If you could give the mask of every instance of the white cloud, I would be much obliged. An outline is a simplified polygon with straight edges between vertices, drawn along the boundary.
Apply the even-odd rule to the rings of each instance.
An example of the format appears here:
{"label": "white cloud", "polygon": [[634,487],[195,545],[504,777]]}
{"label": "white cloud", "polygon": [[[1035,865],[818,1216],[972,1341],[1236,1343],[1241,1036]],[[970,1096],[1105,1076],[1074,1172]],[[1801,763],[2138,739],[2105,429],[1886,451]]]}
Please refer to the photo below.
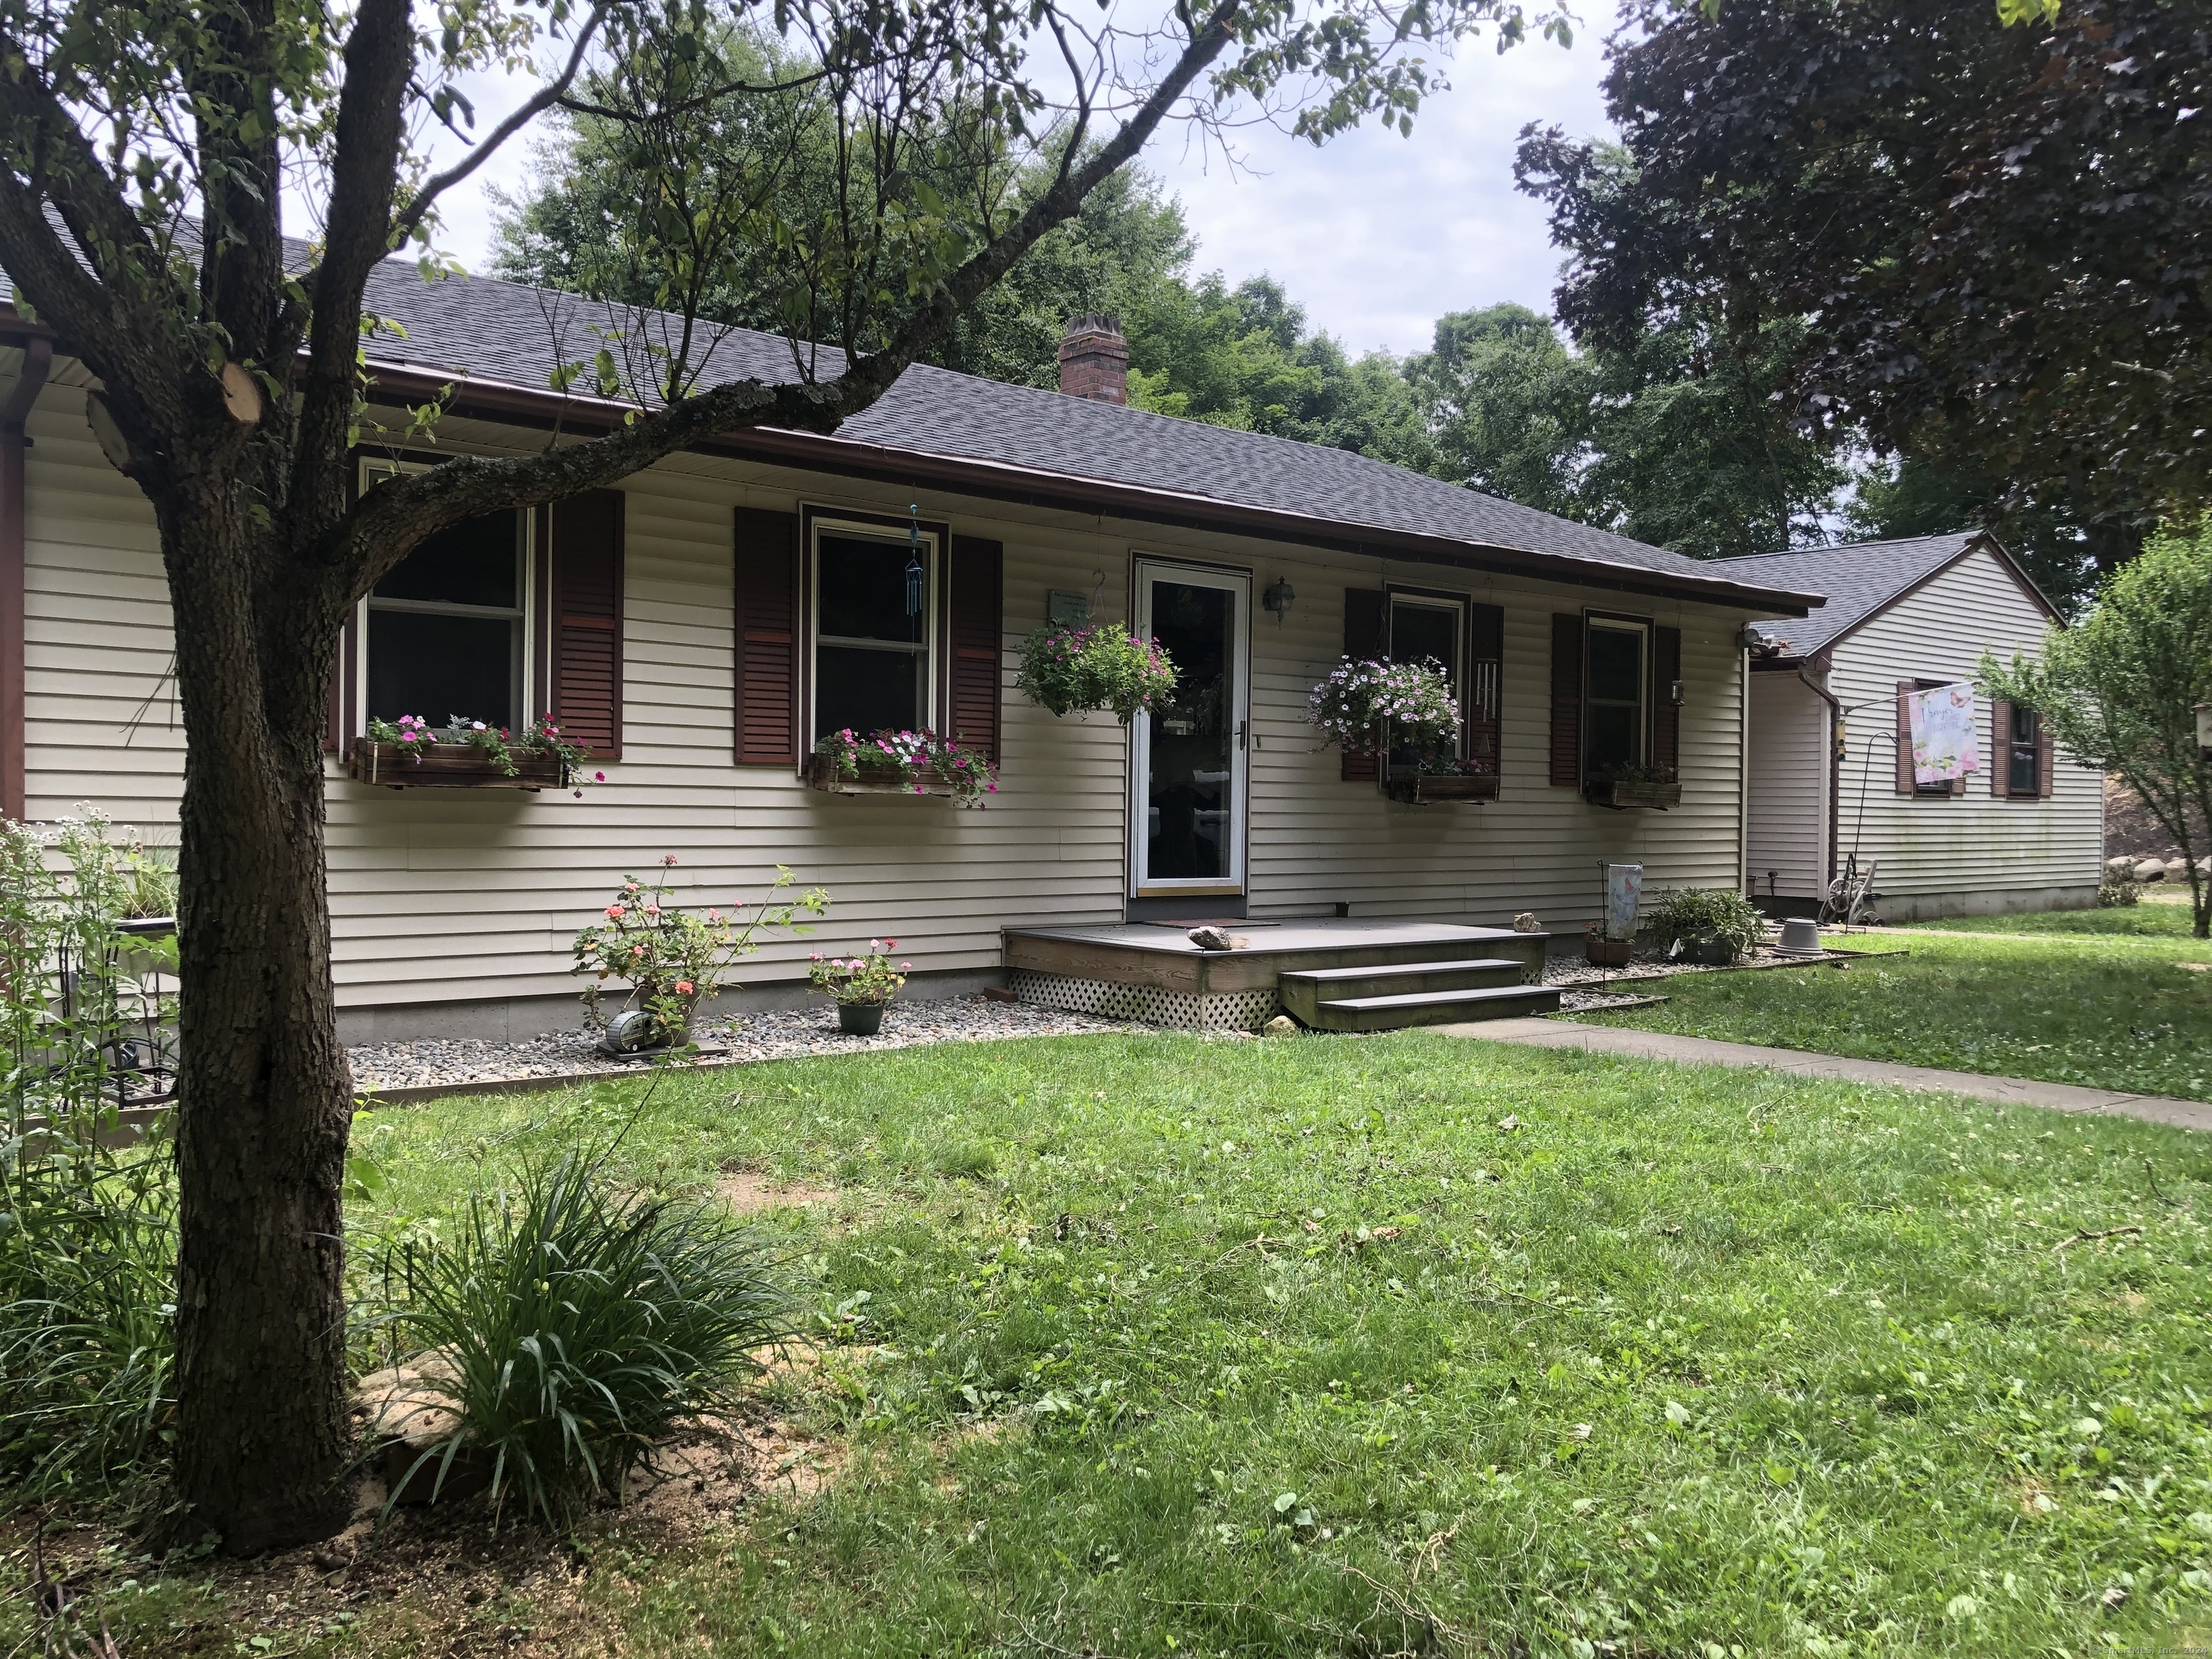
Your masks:
{"label": "white cloud", "polygon": [[1598,86],[1603,70],[1601,41],[1586,33],[1568,50],[1539,39],[1500,55],[1478,41],[1449,66],[1454,86],[1423,108],[1410,138],[1364,127],[1318,149],[1268,131],[1249,136],[1245,153],[1251,171],[1237,172],[1170,139],[1145,160],[1182,198],[1200,241],[1200,269],[1220,269],[1233,281],[1265,271],[1279,280],[1310,319],[1356,353],[1381,346],[1401,354],[1428,346],[1435,318],[1446,312],[1513,300],[1548,313],[1560,256],[1549,242],[1543,206],[1514,190],[1511,167],[1517,135],[1526,123],[1558,124],[1578,137],[1609,131]]}

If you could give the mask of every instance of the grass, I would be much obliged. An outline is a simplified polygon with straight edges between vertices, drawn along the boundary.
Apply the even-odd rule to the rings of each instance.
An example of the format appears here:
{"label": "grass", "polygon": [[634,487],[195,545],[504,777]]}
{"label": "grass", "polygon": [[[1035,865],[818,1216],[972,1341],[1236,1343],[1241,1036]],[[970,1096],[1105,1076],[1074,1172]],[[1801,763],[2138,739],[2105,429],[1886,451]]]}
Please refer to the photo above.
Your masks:
{"label": "grass", "polygon": [[[769,1065],[665,1085],[624,1141],[629,1180],[675,1194],[703,1192],[726,1163],[839,1188],[839,1205],[775,1220],[805,1273],[825,1349],[786,1382],[779,1409],[846,1449],[840,1475],[809,1501],[769,1499],[688,1533],[605,1516],[536,1579],[472,1560],[368,1593],[279,1564],[252,1595],[217,1590],[204,1568],[87,1576],[125,1652],[915,1656],[1522,1654],[1527,1656],[2058,1654],[2205,1640],[2212,1624],[2212,1356],[2207,1347],[2212,1147],[2178,1130],[1785,1078],[1550,1053],[1413,1034],[1260,1043],[1127,1036],[968,1045]],[[444,1227],[494,1163],[600,1138],[632,1110],[629,1085],[550,1098],[473,1097],[364,1115],[355,1135],[388,1178],[362,1224]]]}
{"label": "grass", "polygon": [[2212,961],[2212,945],[2192,939],[2100,939],[2090,937],[1966,938],[1933,932],[1868,936],[1860,948],[1909,947],[1910,955],[1875,958],[1842,969],[1814,968],[1682,976],[1667,981],[1668,1003],[1617,1014],[1578,1014],[1577,1019],[1824,1053],[2203,1100],[2212,1099],[2212,974],[2177,965]]}
{"label": "grass", "polygon": [[2011,935],[2073,935],[2186,938],[2192,936],[2193,914],[2185,889],[2178,893],[2152,890],[2136,905],[2114,908],[1946,918],[1905,924],[1917,930]]}

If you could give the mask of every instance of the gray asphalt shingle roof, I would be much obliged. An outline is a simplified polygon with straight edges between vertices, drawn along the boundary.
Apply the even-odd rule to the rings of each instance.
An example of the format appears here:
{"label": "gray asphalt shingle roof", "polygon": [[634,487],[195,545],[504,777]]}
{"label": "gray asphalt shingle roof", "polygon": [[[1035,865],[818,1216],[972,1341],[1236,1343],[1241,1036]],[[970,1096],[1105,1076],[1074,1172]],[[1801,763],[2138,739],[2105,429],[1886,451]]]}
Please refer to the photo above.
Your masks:
{"label": "gray asphalt shingle roof", "polygon": [[[1316,446],[916,365],[875,405],[847,422],[836,437],[916,454],[1026,469],[1065,478],[1165,492],[1298,515],[1334,525],[1446,538],[1472,545],[1586,561],[1699,582],[1742,583],[1745,574],[1336,448]],[[405,337],[381,335],[368,343],[371,362],[485,379],[543,392],[556,362],[590,358],[601,344],[592,328],[623,327],[630,318],[597,303],[490,278],[457,276],[424,284],[412,263],[393,260],[379,268],[367,295],[371,310],[403,325]],[[715,341],[703,380],[787,379],[795,373],[791,346],[781,337],[737,330]],[[1796,592],[1799,586],[1760,578],[1752,585]],[[821,373],[835,373],[836,356],[826,353]]]}
{"label": "gray asphalt shingle roof", "polygon": [[1725,562],[1729,566],[1747,569],[1747,578],[1780,588],[1825,594],[1827,599],[1803,618],[1764,618],[1753,624],[1770,643],[1783,644],[1791,657],[1807,656],[1820,651],[1944,566],[1984,534],[1978,530],[1899,540],[1839,544],[1793,552],[1740,556]]}

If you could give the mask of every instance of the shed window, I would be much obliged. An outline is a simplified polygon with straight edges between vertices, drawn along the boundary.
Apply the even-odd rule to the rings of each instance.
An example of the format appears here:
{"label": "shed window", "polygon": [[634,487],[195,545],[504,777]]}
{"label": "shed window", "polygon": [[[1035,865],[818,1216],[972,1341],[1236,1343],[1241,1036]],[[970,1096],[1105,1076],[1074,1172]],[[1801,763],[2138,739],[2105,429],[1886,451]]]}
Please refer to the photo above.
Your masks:
{"label": "shed window", "polygon": [[813,739],[848,728],[863,736],[882,729],[921,729],[932,724],[937,537],[925,532],[918,538],[825,522],[815,526],[813,619]]}
{"label": "shed window", "polygon": [[530,514],[506,510],[466,521],[428,538],[377,584],[365,603],[367,715],[388,720],[410,714],[441,726],[454,716],[513,728],[526,721],[524,692],[530,586],[528,574]]}
{"label": "shed window", "polygon": [[1594,617],[1589,620],[1585,663],[1585,708],[1583,717],[1583,776],[1594,780],[1611,778],[1625,769],[1642,768],[1646,755],[1649,626],[1640,623]]}

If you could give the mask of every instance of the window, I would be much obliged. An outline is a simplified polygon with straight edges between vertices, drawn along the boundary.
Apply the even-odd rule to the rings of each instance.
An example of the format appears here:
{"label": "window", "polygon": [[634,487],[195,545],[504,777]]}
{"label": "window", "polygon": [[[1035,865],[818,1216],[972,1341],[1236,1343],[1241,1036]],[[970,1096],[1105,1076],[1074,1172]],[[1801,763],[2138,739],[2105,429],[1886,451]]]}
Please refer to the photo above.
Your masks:
{"label": "window", "polygon": [[[527,722],[525,689],[527,664],[531,514],[507,510],[466,521],[428,538],[377,584],[363,604],[365,715],[391,720],[410,714],[441,725],[454,715],[512,728]],[[364,484],[398,470],[390,463],[364,465]]]}
{"label": "window", "polygon": [[848,728],[863,736],[884,728],[919,729],[933,724],[934,611],[938,536],[929,532],[909,534],[825,520],[814,524],[813,729],[809,746],[825,734]]}
{"label": "window", "polygon": [[1646,696],[1650,629],[1646,623],[1594,617],[1589,618],[1585,663],[1585,707],[1583,718],[1583,776],[1592,780],[1609,779],[1624,769],[1644,767],[1646,751]]}
{"label": "window", "polygon": [[[1466,601],[1449,598],[1391,592],[1389,598],[1387,649],[1389,659],[1395,663],[1432,662],[1442,669],[1455,699],[1465,700],[1465,679],[1462,659],[1466,628]],[[1395,750],[1391,757],[1394,765],[1412,765],[1417,758],[1411,750]],[[1464,732],[1459,747],[1464,750]]]}
{"label": "window", "polygon": [[2017,797],[2036,797],[2041,794],[2039,717],[2036,711],[2017,704],[2008,705],[2009,732],[2002,734],[2006,744],[1995,762],[2007,768],[2007,793]]}

